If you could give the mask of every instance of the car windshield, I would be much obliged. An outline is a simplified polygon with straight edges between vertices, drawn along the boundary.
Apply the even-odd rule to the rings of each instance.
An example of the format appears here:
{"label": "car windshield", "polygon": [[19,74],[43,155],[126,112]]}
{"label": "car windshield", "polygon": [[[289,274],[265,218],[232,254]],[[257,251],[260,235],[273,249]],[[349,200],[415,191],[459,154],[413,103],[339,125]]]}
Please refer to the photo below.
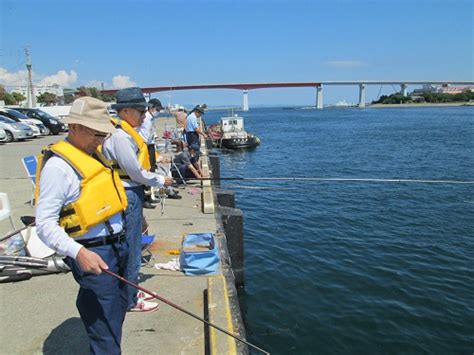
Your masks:
{"label": "car windshield", "polygon": [[[23,119],[29,119],[29,117],[22,113],[12,109],[10,109],[6,111],[9,115],[16,117],[14,118]],[[1,114],[1,110],[0,112]]]}
{"label": "car windshield", "polygon": [[35,110],[35,111],[39,116],[43,118],[54,119],[56,120],[56,118],[45,112],[40,110]]}
{"label": "car windshield", "polygon": [[4,116],[0,116],[0,122],[9,123],[16,123],[15,121],[9,118]]}

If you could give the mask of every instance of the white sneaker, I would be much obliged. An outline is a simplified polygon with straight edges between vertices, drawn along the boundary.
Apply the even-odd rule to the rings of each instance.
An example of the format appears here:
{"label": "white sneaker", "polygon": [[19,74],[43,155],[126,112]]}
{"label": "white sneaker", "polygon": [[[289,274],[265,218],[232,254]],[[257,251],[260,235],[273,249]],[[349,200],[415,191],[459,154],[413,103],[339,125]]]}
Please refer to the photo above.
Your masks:
{"label": "white sneaker", "polygon": [[159,309],[159,304],[154,302],[145,301],[144,299],[138,299],[137,303],[134,307],[129,310],[129,312],[148,312],[148,313],[156,311]]}
{"label": "white sneaker", "polygon": [[[157,298],[149,294],[142,291],[139,291],[137,294],[137,299],[142,299],[140,300],[149,301],[154,300]],[[156,296],[156,293],[152,293],[155,294]]]}

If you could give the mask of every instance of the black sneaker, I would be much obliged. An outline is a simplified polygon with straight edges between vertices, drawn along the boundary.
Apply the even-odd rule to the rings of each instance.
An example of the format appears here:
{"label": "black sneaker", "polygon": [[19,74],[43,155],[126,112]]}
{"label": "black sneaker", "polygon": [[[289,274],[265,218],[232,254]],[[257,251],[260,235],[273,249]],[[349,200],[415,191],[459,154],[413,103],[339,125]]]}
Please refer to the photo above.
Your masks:
{"label": "black sneaker", "polygon": [[143,208],[150,209],[154,209],[156,206],[151,203],[147,201],[146,200],[143,204]]}
{"label": "black sneaker", "polygon": [[180,195],[176,193],[174,194],[173,194],[166,196],[170,199],[182,199],[182,195],[181,197]]}

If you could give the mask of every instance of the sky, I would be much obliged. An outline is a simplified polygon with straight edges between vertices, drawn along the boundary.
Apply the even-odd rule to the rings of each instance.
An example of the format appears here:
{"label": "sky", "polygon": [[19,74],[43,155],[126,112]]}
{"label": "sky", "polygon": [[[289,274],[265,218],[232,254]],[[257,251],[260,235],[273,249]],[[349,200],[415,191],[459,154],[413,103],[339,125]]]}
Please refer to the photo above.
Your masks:
{"label": "sky", "polygon": [[[83,85],[110,88],[167,86],[198,84],[350,80],[474,80],[473,0],[333,0],[329,1],[273,0],[161,0],[93,0],[72,1],[68,0],[0,0],[0,83],[9,88],[25,84],[26,72],[25,45],[30,47],[35,85],[49,85],[56,83],[72,89]],[[174,91],[152,94],[166,103],[193,104],[205,102],[209,105],[242,105],[242,93],[237,90],[211,90]],[[249,94],[250,105],[315,105],[315,88],[253,89]],[[324,103],[334,103],[341,100],[358,102],[358,88],[354,86],[328,87],[324,88]],[[367,101],[375,99],[381,94],[391,94],[400,88],[389,86],[368,86],[366,90]]]}

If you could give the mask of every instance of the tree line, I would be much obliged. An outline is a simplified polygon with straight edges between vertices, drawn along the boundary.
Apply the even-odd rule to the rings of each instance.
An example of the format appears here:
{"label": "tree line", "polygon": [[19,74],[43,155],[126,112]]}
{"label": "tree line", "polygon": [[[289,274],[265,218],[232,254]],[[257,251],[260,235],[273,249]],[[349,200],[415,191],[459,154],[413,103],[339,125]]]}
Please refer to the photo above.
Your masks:
{"label": "tree line", "polygon": [[415,103],[439,103],[462,102],[468,102],[474,99],[474,92],[467,91],[462,93],[454,94],[436,93],[426,92],[420,95],[420,97],[403,96],[401,93],[397,93],[390,95],[382,95],[378,100],[372,101],[372,104],[392,104]]}

